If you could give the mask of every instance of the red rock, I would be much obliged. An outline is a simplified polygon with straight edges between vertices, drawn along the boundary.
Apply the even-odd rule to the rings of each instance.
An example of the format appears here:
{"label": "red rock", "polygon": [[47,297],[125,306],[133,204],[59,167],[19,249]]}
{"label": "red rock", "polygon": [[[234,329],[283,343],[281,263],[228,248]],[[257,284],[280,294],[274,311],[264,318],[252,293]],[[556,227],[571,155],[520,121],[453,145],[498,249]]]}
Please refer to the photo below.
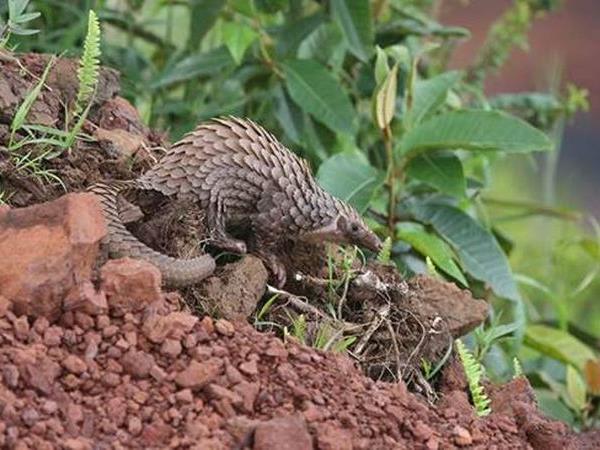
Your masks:
{"label": "red rock", "polygon": [[34,321],[33,326],[34,331],[36,331],[39,335],[43,335],[46,330],[48,329],[49,325],[49,321],[44,317],[39,317]]}
{"label": "red rock", "polygon": [[423,442],[429,440],[433,434],[433,430],[421,420],[418,420],[410,429],[411,432],[419,442]]}
{"label": "red rock", "polygon": [[182,346],[180,341],[173,339],[166,339],[161,346],[161,354],[174,358],[180,354],[182,350]]}
{"label": "red rock", "polygon": [[218,333],[222,335],[230,337],[234,335],[235,329],[232,323],[224,319],[219,319],[215,324],[215,328]]}
{"label": "red rock", "polygon": [[269,421],[260,423],[255,429],[253,450],[270,450],[274,449],[283,450],[309,450],[313,449],[313,443],[305,422],[302,418],[295,416],[273,419]]}
{"label": "red rock", "polygon": [[86,280],[71,289],[64,301],[63,308],[68,311],[79,311],[93,316],[101,314],[106,314],[108,311],[108,304],[106,296],[103,291],[97,291],[91,281]]}
{"label": "red rock", "polygon": [[137,378],[144,378],[148,376],[155,363],[154,357],[150,354],[142,351],[129,350],[121,359],[121,364],[125,372]]}
{"label": "red rock", "polygon": [[144,323],[142,328],[145,336],[150,341],[158,344],[164,342],[166,338],[180,339],[192,330],[193,326],[198,322],[198,318],[188,313],[180,312],[172,312],[165,316],[155,314],[147,318]]}
{"label": "red rock", "polygon": [[149,375],[154,379],[157,381],[161,382],[165,379],[167,375],[165,371],[159,366],[155,364],[154,364],[150,370]]}
{"label": "red rock", "polygon": [[260,385],[257,383],[251,383],[244,381],[242,381],[233,388],[234,391],[241,396],[242,400],[242,406],[246,412],[250,413],[254,411],[254,403],[257,397],[260,390]]}
{"label": "red rock", "polygon": [[192,403],[194,398],[191,389],[182,389],[175,394],[175,398],[180,402],[185,403]]}
{"label": "red rock", "polygon": [[63,329],[57,326],[51,326],[44,332],[43,341],[45,345],[51,347],[60,345],[64,333]]}
{"label": "red rock", "polygon": [[183,388],[200,389],[215,379],[220,371],[220,362],[210,360],[203,363],[192,360],[187,368],[177,374],[175,378],[176,384]]}
{"label": "red rock", "polygon": [[133,416],[130,416],[128,420],[128,426],[127,426],[129,433],[130,433],[134,436],[136,436],[140,434],[142,430],[142,424],[141,420],[137,417]]}
{"label": "red rock", "polygon": [[66,450],[92,450],[92,444],[89,439],[83,438],[70,438],[65,440],[63,444]]}
{"label": "red rock", "polygon": [[207,386],[206,391],[210,398],[218,400],[225,399],[229,401],[234,405],[242,405],[242,400],[241,396],[227,388],[221,386],[215,383],[212,383]]}
{"label": "red rock", "polygon": [[19,315],[45,316],[52,320],[57,318],[60,313],[63,300],[78,282],[90,279],[93,266],[98,255],[100,242],[106,233],[106,227],[97,198],[93,194],[79,193],[66,195],[53,201],[25,208],[18,208],[0,212],[0,255],[11,255],[10,258],[0,258],[0,294],[12,302],[15,313]]}
{"label": "red rock", "polygon": [[108,261],[100,270],[101,282],[101,288],[106,294],[111,311],[121,314],[143,310],[149,304],[162,300],[161,283],[161,275],[159,269],[148,262],[127,258]]}
{"label": "red rock", "polygon": [[0,318],[4,317],[8,311],[12,310],[12,302],[11,302],[5,297],[1,295],[0,296]]}
{"label": "red rock", "polygon": [[28,320],[26,316],[22,316],[14,320],[13,324],[15,335],[18,339],[22,341],[26,341],[28,337],[30,329]]}
{"label": "red rock", "polygon": [[55,386],[55,381],[61,372],[60,366],[45,355],[44,348],[36,345],[25,349],[20,349],[15,352],[13,359],[19,370],[21,378],[24,380],[25,384],[47,395],[51,393]]}
{"label": "red rock", "polygon": [[207,333],[209,335],[213,333],[214,331],[214,323],[213,319],[209,316],[204,316],[201,321],[200,324],[201,329]]}
{"label": "red rock", "polygon": [[19,379],[19,372],[17,366],[10,364],[5,364],[2,368],[2,372],[5,384],[9,387],[13,388],[17,387]]}
{"label": "red rock", "polygon": [[81,374],[87,370],[87,366],[85,362],[80,358],[75,355],[69,354],[62,362],[63,367],[70,372],[77,375]]}
{"label": "red rock", "polygon": [[467,446],[472,444],[473,440],[470,432],[466,429],[458,425],[453,428],[454,442],[459,446]]}
{"label": "red rock", "polygon": [[247,361],[241,364],[240,363],[239,370],[242,372],[248,375],[254,375],[258,374],[258,369],[257,364],[255,360],[250,360],[252,361]]}
{"label": "red rock", "polygon": [[332,424],[325,423],[316,427],[317,441],[319,450],[353,450],[352,439],[352,433]]}
{"label": "red rock", "polygon": [[161,420],[158,420],[146,426],[143,429],[141,437],[141,442],[146,445],[151,445],[154,447],[163,447],[159,444],[164,442],[171,436],[173,432],[173,428],[169,426]]}

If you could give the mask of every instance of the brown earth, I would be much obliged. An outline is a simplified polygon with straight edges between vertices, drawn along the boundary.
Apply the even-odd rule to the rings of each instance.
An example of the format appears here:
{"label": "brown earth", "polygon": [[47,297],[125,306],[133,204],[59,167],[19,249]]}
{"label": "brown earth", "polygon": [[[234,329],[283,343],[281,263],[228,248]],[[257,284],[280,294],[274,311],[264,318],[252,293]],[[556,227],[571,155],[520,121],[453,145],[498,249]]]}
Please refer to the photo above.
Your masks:
{"label": "brown earth", "polygon": [[[600,433],[574,434],[563,424],[544,418],[536,408],[533,392],[525,378],[490,389],[493,413],[484,419],[475,417],[460,365],[451,358],[443,370],[432,397],[409,392],[404,381],[375,381],[390,373],[410,382],[411,388],[424,388],[416,379],[421,357],[437,361],[453,340],[485,320],[487,305],[451,284],[423,276],[404,281],[392,267],[354,261],[346,292],[342,283],[333,290],[327,283],[326,249],[290,244],[286,265],[296,273],[263,322],[307,315],[309,328],[322,326],[326,302],[335,302],[343,319],[330,324],[332,330],[355,330],[360,365],[345,355],[319,351],[289,339],[257,331],[246,322],[257,317],[256,309],[267,288],[265,269],[257,258],[226,259],[211,279],[180,293],[162,293],[160,275],[152,265],[131,259],[102,262],[100,243],[105,227],[96,201],[90,194],[63,194],[63,189],[16,168],[6,149],[11,118],[36,78],[22,75],[23,67],[39,77],[49,58],[38,55],[0,57],[0,185],[12,207],[0,209],[0,447],[24,449],[151,448],[245,449],[544,448],[568,449],[595,448]],[[106,69],[86,129],[97,141],[82,143],[48,162],[61,177],[68,191],[80,191],[98,179],[133,178],[151,164],[163,139],[142,125],[135,109],[118,96],[118,75]],[[181,205],[148,196],[137,199],[148,218],[131,226],[146,242],[164,251],[187,256],[197,251],[199,211],[186,211],[181,221]],[[29,122],[62,127],[62,104],[73,99],[73,61],[58,60],[49,76],[48,85],[29,116]],[[206,312],[236,320],[214,319],[201,315]]]}

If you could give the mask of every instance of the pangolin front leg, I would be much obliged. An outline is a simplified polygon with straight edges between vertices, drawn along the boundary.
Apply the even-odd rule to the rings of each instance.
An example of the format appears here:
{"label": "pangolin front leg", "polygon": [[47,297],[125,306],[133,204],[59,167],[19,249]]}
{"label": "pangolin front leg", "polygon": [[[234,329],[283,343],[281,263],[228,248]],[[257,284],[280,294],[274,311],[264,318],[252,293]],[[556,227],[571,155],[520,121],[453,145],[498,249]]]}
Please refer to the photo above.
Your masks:
{"label": "pangolin front leg", "polygon": [[226,217],[222,201],[218,198],[213,200],[209,203],[206,220],[210,235],[210,243],[216,247],[226,251],[241,254],[245,254],[247,251],[246,243],[229,235],[226,231]]}

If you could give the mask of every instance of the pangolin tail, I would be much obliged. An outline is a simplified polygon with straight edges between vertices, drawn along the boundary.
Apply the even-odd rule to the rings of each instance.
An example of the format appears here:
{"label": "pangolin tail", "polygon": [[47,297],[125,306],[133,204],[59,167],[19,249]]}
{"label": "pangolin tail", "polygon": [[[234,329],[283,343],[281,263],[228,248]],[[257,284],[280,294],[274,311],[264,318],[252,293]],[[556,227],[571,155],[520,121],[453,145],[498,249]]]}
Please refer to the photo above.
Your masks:
{"label": "pangolin tail", "polygon": [[175,287],[182,287],[196,283],[212,274],[215,268],[215,260],[209,255],[203,255],[189,259],[182,259],[170,257],[150,248],[134,236],[124,225],[119,214],[118,195],[125,190],[137,187],[135,181],[115,181],[107,183],[97,183],[88,188],[88,191],[98,196],[105,219],[107,223],[108,233],[105,241],[111,258],[129,257],[146,261],[156,266],[161,272],[164,284]]}

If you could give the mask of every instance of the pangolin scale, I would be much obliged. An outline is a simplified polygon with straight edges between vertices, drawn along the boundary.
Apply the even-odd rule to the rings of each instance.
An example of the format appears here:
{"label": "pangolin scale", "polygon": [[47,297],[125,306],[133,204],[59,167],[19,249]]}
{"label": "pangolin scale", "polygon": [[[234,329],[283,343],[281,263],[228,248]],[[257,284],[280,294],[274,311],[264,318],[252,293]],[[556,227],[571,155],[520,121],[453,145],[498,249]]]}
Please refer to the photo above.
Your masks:
{"label": "pangolin scale", "polygon": [[[101,197],[106,218],[109,223],[108,247],[111,254],[129,255],[155,263],[162,258],[170,258],[145,246],[129,233],[119,219],[115,196],[120,190],[132,188],[154,190],[168,196],[177,196],[193,200],[204,210],[212,244],[220,248],[240,253],[247,252],[247,244],[230,236],[226,230],[229,225],[242,223],[250,227],[249,249],[263,259],[275,276],[278,285],[285,283],[285,272],[276,255],[277,249],[285,239],[297,239],[357,244],[376,251],[382,244],[353,208],[323,190],[314,179],[306,162],[287,149],[270,133],[250,120],[228,117],[215,119],[200,125],[171,147],[157,164],[135,181],[96,185],[89,189]],[[179,285],[194,283],[207,276],[214,268],[214,261],[209,265],[207,255],[192,260],[164,259],[158,265],[166,283]]]}

